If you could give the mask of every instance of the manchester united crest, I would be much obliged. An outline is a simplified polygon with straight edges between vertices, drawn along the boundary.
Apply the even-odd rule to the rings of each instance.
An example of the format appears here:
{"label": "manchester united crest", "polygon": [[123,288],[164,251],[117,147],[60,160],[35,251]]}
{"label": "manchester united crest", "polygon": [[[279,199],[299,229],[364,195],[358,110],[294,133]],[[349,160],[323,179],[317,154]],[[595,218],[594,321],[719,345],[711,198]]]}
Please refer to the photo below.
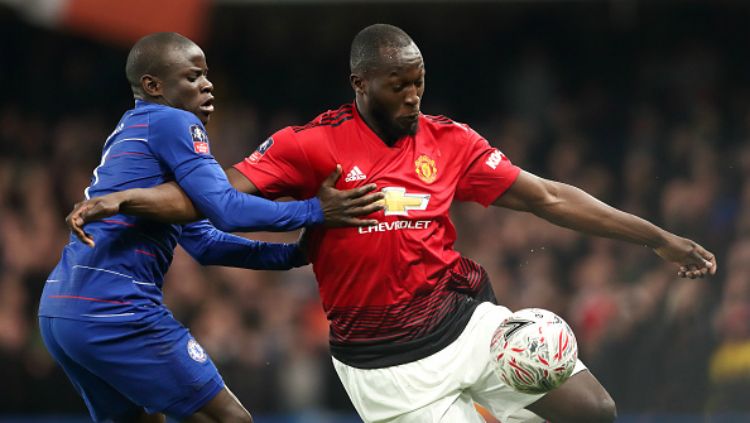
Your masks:
{"label": "manchester united crest", "polygon": [[437,169],[435,163],[435,161],[426,155],[420,155],[415,162],[415,170],[420,179],[424,182],[429,184],[433,183],[436,179],[437,175]]}

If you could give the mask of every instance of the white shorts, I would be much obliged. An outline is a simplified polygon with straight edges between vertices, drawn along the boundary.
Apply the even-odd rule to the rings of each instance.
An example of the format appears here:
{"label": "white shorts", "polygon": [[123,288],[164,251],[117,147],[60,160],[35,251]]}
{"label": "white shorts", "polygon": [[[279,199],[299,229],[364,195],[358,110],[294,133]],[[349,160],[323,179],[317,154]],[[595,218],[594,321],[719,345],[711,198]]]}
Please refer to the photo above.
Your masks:
{"label": "white shorts", "polygon": [[[420,360],[400,365],[375,369],[363,369],[352,367],[333,358],[333,364],[343,385],[360,417],[367,423],[386,422],[392,423],[467,422],[483,423],[484,419],[475,409],[474,402],[478,403],[503,422],[543,422],[541,418],[523,408],[544,396],[517,392],[502,382],[493,371],[490,355],[490,342],[495,330],[504,319],[512,313],[509,309],[486,302],[477,307],[465,329],[455,341],[440,351]],[[574,374],[586,369],[585,365],[579,360],[574,370]]]}

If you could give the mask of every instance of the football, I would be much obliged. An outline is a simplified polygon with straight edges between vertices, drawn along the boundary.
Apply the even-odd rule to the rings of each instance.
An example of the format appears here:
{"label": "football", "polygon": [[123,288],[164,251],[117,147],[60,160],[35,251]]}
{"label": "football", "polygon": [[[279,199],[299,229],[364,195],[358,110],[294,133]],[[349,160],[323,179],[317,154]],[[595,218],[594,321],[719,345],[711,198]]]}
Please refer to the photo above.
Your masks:
{"label": "football", "polygon": [[535,308],[528,308],[515,312],[500,324],[493,335],[490,346],[490,350],[495,372],[505,384],[520,392],[535,394],[545,393],[561,385],[571,376],[577,361],[578,351],[575,336],[567,323],[560,317],[551,311]]}

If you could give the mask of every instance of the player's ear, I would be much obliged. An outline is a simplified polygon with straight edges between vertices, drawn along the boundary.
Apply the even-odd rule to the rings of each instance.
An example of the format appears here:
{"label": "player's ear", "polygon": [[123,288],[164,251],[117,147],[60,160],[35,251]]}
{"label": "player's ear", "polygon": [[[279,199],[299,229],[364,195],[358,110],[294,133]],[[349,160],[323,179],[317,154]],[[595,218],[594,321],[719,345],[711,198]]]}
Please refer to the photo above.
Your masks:
{"label": "player's ear", "polygon": [[352,73],[350,76],[350,83],[353,89],[357,95],[364,95],[365,91],[365,81],[360,75]]}
{"label": "player's ear", "polygon": [[141,87],[144,93],[149,96],[154,97],[160,97],[162,94],[162,84],[159,78],[148,74],[146,74],[141,77]]}

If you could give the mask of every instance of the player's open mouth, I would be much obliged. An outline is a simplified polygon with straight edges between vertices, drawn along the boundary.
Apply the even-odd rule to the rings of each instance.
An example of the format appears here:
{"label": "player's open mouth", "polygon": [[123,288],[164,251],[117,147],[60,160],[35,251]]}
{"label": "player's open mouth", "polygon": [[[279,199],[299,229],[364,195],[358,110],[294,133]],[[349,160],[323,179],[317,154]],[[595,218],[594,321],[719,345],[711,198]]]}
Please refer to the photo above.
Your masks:
{"label": "player's open mouth", "polygon": [[213,112],[214,111],[213,98],[213,97],[201,104],[200,109],[203,113],[209,114]]}
{"label": "player's open mouth", "polygon": [[418,112],[417,114],[408,115],[400,117],[400,120],[410,123],[413,123],[417,121],[419,116]]}

